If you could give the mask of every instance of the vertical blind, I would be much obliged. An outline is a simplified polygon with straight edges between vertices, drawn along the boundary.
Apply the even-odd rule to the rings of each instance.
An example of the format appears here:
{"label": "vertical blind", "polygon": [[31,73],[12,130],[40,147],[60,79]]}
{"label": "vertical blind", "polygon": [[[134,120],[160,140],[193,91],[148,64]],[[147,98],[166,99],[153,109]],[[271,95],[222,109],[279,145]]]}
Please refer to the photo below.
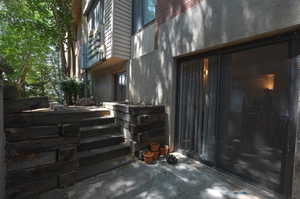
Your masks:
{"label": "vertical blind", "polygon": [[202,70],[203,61],[195,60],[197,61],[189,61],[181,64],[180,69],[179,91],[178,100],[178,142],[179,148],[189,151],[199,151],[202,126],[203,104],[203,97],[201,92],[203,87]]}
{"label": "vertical blind", "polygon": [[219,66],[217,57],[210,57],[208,58],[200,59],[189,61],[182,63],[179,69],[178,103],[177,114],[178,114],[177,141],[178,148],[183,149],[197,155],[198,156],[205,161],[215,163],[216,123],[217,99]]}

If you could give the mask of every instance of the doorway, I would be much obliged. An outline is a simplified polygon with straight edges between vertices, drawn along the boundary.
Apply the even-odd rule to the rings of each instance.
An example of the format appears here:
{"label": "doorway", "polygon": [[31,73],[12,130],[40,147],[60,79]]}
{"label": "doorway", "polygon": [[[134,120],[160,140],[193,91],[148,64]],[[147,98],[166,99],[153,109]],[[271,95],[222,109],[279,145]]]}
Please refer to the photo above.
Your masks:
{"label": "doorway", "polygon": [[126,71],[122,72],[119,72],[114,75],[114,100],[117,102],[124,102],[126,100],[127,94],[127,75]]}

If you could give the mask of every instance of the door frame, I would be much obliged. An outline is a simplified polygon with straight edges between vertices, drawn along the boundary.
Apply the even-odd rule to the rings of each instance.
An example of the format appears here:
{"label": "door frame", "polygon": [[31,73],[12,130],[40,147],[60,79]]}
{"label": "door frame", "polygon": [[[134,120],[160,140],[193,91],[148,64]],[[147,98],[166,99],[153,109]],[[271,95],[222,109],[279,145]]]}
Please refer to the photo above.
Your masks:
{"label": "door frame", "polygon": [[127,78],[128,80],[128,75],[126,70],[123,70],[113,73],[113,99],[114,101],[118,101],[118,91],[119,93],[118,87],[118,83],[119,85],[118,80],[119,80],[118,77],[123,74],[125,74],[125,87],[126,85],[125,92],[125,97],[124,101],[128,100],[127,99],[127,89],[128,85]]}
{"label": "door frame", "polygon": [[[178,117],[179,99],[180,69],[182,63],[191,60],[200,59],[214,55],[219,57],[219,67],[222,69],[223,57],[226,54],[247,50],[284,42],[288,42],[289,59],[288,74],[288,80],[289,89],[288,93],[289,109],[289,119],[287,140],[285,148],[286,148],[282,169],[282,192],[281,194],[287,199],[291,198],[292,192],[293,178],[294,172],[293,170],[297,130],[300,125],[299,116],[297,116],[296,110],[300,109],[300,105],[297,104],[296,99],[300,96],[300,92],[295,89],[300,87],[295,84],[300,80],[300,75],[296,78],[295,57],[300,51],[300,47],[296,53],[296,48],[292,47],[297,43],[300,45],[300,30],[269,37],[232,46],[226,47],[196,55],[175,59],[176,65],[176,71],[175,114],[175,129],[174,146],[175,150],[178,150],[178,123]],[[215,135],[216,137],[216,151],[215,164],[208,163],[203,161],[197,156],[193,158],[216,168],[215,169],[228,173],[219,167],[220,164],[218,156],[221,150],[219,145],[221,132],[221,122],[216,124],[216,125]],[[217,103],[216,114],[216,121],[221,121],[222,105],[225,101],[222,99]],[[224,89],[222,82],[224,82],[223,75],[220,75],[219,89],[217,95],[222,96]],[[224,72],[221,69],[220,73]],[[260,187],[260,185],[254,185]],[[268,188],[262,187],[264,189]]]}

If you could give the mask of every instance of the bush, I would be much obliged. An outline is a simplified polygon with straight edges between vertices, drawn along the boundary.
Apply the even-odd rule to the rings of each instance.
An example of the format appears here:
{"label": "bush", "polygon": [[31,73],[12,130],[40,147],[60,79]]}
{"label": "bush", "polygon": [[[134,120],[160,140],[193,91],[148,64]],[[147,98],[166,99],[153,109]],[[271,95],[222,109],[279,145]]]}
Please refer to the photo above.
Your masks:
{"label": "bush", "polygon": [[73,105],[77,100],[77,98],[81,91],[82,83],[81,81],[78,81],[74,79],[69,78],[71,79],[67,79],[60,82],[60,86],[62,91],[64,92],[64,96],[65,102],[67,105]]}

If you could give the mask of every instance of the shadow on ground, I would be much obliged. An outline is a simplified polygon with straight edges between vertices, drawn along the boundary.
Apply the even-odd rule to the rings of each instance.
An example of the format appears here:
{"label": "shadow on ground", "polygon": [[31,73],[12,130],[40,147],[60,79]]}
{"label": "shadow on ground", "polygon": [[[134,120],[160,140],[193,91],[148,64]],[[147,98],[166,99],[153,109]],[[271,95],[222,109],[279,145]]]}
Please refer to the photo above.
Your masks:
{"label": "shadow on ground", "polygon": [[254,187],[247,185],[232,177],[220,173],[203,165],[198,162],[176,153],[179,158],[179,163],[175,166],[169,165],[164,161],[160,161],[153,165],[146,165],[142,162],[136,162],[131,164],[97,176],[81,182],[72,187],[62,190],[56,190],[43,195],[40,199],[51,199],[55,198],[66,199],[150,199],[197,199],[267,199],[274,198],[274,195],[260,190],[256,190]]}

